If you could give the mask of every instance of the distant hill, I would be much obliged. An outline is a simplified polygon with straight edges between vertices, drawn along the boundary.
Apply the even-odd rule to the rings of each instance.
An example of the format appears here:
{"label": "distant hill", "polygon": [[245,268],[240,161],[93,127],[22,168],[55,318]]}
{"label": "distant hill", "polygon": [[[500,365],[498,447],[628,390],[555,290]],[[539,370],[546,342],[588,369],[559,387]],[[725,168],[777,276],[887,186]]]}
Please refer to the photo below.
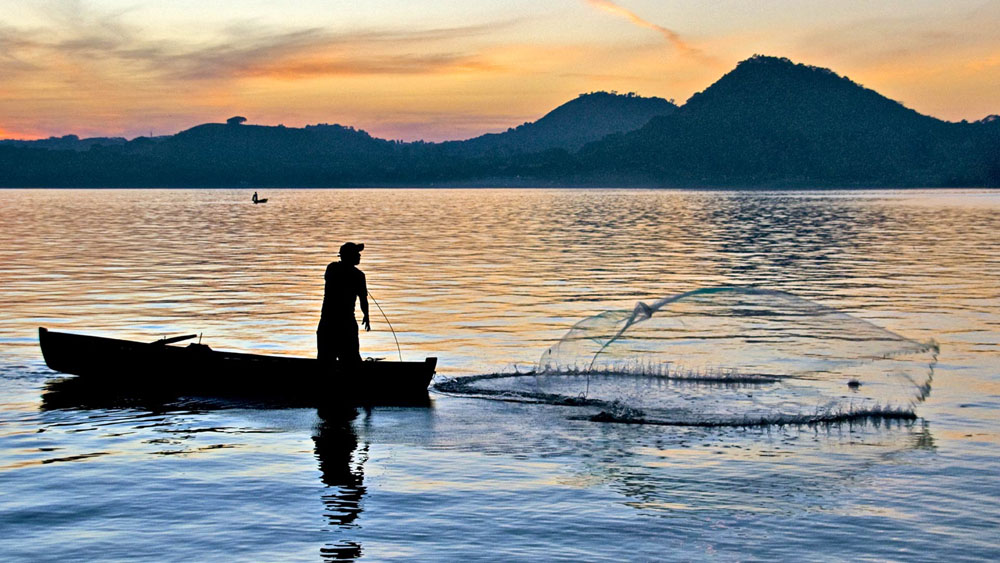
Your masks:
{"label": "distant hill", "polygon": [[6,140],[0,139],[0,146],[13,146],[31,148],[37,148],[55,150],[66,150],[85,151],[94,146],[112,146],[125,144],[127,140],[121,137],[97,137],[80,139],[77,135],[70,134],[59,137],[50,137],[46,139],[32,140]]}
{"label": "distant hill", "polygon": [[638,131],[614,136],[587,146],[578,157],[590,173],[608,177],[625,174],[668,184],[700,183],[721,185],[838,184],[938,186],[945,185],[981,185],[996,181],[996,123],[988,120],[976,123],[950,123],[920,114],[827,69],[798,64],[782,58],[756,56],[743,62],[704,91],[694,95],[674,114],[654,119]]}
{"label": "distant hill", "polygon": [[294,128],[232,124],[203,124],[168,137],[150,138],[142,137],[119,145],[94,147],[87,152],[45,151],[31,147],[7,148],[0,145],[0,181],[5,185],[50,187],[127,187],[131,186],[190,187],[227,187],[251,185],[287,185],[320,186],[357,183],[378,176],[378,172],[397,150],[397,143],[374,138],[364,131],[338,125],[322,125]]}
{"label": "distant hill", "polygon": [[322,124],[303,128],[245,125],[241,116],[224,123],[202,124],[172,136],[134,139],[81,140],[71,136],[34,142],[0,141],[0,187],[194,187],[423,185],[702,186],[766,187],[877,186],[1000,186],[1000,118],[992,116],[977,122],[950,123],[920,114],[829,70],[773,57],[753,56],[678,108],[669,100],[601,92],[582,95],[532,123],[463,141],[440,143],[386,141],[347,126]]}
{"label": "distant hill", "polygon": [[632,93],[622,95],[606,92],[594,92],[583,94],[553,110],[535,122],[529,122],[501,133],[484,135],[467,140],[441,143],[447,153],[468,156],[475,156],[496,152],[507,154],[540,152],[550,149],[561,149],[574,152],[589,142],[596,141],[609,134],[631,131],[643,127],[652,117],[668,115],[677,109],[676,104],[662,98],[638,96]]}
{"label": "distant hill", "polygon": [[182,132],[157,143],[130,152],[146,155],[161,165],[175,167],[170,173],[170,183],[185,182],[234,184],[249,183],[280,184],[292,182],[308,185],[323,184],[328,181],[355,181],[369,174],[394,153],[396,143],[371,137],[367,132],[338,125],[319,125],[300,128],[231,124],[203,124]]}

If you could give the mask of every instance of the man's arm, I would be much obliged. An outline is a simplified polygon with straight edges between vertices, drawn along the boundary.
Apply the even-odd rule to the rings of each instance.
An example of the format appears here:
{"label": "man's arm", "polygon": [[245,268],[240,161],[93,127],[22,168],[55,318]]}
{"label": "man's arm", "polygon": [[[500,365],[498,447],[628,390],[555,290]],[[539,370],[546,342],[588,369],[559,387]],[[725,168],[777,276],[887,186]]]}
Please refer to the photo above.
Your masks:
{"label": "man's arm", "polygon": [[361,282],[358,296],[361,310],[363,314],[362,324],[364,325],[366,332],[371,330],[369,314],[369,306],[367,298],[367,293],[366,278],[362,272],[361,278]]}

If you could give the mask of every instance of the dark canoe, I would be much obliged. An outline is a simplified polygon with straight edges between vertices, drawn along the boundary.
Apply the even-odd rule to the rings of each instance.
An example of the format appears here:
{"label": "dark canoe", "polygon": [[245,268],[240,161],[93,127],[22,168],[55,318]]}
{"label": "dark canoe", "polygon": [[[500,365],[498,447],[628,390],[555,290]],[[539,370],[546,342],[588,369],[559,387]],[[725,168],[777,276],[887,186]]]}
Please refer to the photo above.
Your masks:
{"label": "dark canoe", "polygon": [[268,199],[266,198],[262,198],[264,199],[259,199],[253,202],[255,204],[264,204],[268,202]]}
{"label": "dark canoe", "polygon": [[265,355],[219,351],[202,344],[172,345],[170,342],[190,337],[161,340],[150,343],[52,331],[39,327],[39,341],[46,364],[53,370],[78,376],[81,383],[163,394],[203,396],[271,398],[277,400],[295,398],[315,403],[344,402],[359,404],[377,404],[426,399],[428,387],[435,370],[437,358],[431,357],[421,362],[365,361],[355,366],[325,365],[313,358]]}

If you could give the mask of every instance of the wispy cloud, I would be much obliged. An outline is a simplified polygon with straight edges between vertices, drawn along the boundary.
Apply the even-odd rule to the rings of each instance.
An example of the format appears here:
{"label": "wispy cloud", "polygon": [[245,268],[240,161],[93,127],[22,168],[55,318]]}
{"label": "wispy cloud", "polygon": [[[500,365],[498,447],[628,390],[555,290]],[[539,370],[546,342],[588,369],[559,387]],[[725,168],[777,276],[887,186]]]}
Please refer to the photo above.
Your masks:
{"label": "wispy cloud", "polygon": [[655,24],[644,19],[635,13],[609,0],[584,0],[588,4],[605,12],[623,18],[640,27],[654,31],[662,35],[680,54],[705,58],[705,54],[682,39],[679,33],[666,27]]}
{"label": "wispy cloud", "polygon": [[94,72],[130,78],[150,78],[164,80],[196,81],[268,76],[289,79],[329,76],[370,74],[429,74],[451,71],[497,69],[494,65],[466,49],[455,49],[451,44],[515,24],[517,20],[481,25],[429,29],[332,31],[322,28],[274,29],[246,24],[231,26],[213,40],[165,39],[145,39],[141,31],[122,22],[117,15],[99,15],[90,13],[83,24],[74,23],[64,16],[55,20],[51,29],[20,29],[8,26],[0,27],[0,73],[10,76],[16,73],[45,73],[65,64],[78,64]]}
{"label": "wispy cloud", "polygon": [[429,44],[481,32],[477,27],[417,31],[412,33],[367,31],[343,33],[331,33],[321,29],[315,29],[270,33],[257,31],[237,32],[243,39],[238,42],[224,40],[216,44],[174,52],[147,53],[142,56],[183,79],[206,79],[231,77],[266,76],[287,79],[327,76],[360,75],[432,74],[440,72],[495,68],[476,54],[450,49],[443,45],[434,46]]}
{"label": "wispy cloud", "polygon": [[413,55],[408,54],[398,55],[370,56],[363,59],[356,59],[344,54],[327,54],[312,60],[299,59],[291,61],[279,61],[272,64],[258,64],[247,67],[237,73],[242,76],[257,77],[270,77],[280,79],[295,79],[322,76],[393,75],[422,74],[431,74],[443,72],[484,71],[500,70],[500,66],[481,60],[475,56],[452,53]]}

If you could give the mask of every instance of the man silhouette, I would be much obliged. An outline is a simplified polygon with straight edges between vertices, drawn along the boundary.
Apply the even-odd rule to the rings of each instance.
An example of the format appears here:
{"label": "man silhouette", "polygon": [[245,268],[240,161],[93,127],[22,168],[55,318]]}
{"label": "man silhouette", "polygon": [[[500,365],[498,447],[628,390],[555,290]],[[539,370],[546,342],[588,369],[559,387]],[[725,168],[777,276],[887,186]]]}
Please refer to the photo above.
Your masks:
{"label": "man silhouette", "polygon": [[359,347],[358,326],[355,315],[355,299],[359,300],[363,317],[362,322],[366,331],[370,331],[369,309],[368,305],[366,279],[364,273],[356,267],[360,262],[360,252],[364,249],[364,245],[347,242],[340,247],[340,261],[330,263],[326,269],[324,298],[317,335],[318,360],[325,362],[339,362],[351,364],[361,363]]}
{"label": "man silhouette", "polygon": [[256,191],[255,191],[252,197],[252,201],[256,204],[258,201],[258,195]]}

